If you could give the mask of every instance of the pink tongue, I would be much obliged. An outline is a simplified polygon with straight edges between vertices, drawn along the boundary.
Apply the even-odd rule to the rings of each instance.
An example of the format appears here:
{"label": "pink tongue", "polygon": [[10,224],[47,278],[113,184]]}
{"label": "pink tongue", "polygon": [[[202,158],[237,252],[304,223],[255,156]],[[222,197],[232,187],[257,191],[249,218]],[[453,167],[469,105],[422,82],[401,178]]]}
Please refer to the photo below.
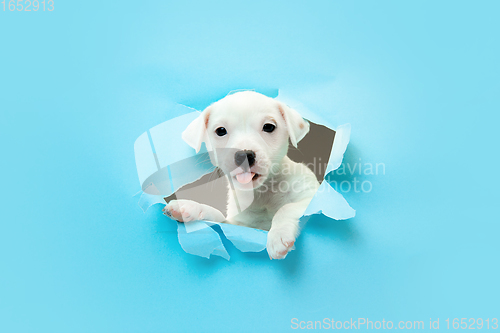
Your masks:
{"label": "pink tongue", "polygon": [[246,184],[252,181],[253,176],[254,178],[255,173],[249,172],[245,172],[247,173],[241,173],[236,175],[236,180],[242,184]]}

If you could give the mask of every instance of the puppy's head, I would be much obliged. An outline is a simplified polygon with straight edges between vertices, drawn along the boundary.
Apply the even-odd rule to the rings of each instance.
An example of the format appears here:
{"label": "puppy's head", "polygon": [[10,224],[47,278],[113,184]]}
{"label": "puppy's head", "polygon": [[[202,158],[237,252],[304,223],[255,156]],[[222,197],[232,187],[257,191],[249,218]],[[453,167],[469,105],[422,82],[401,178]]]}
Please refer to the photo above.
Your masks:
{"label": "puppy's head", "polygon": [[282,103],[261,94],[250,91],[245,91],[229,95],[206,108],[197,119],[192,122],[182,134],[183,139],[198,152],[204,141],[209,152],[212,163],[234,179],[233,183],[241,189],[256,188],[262,185],[271,174],[278,172],[282,161],[288,150],[288,139],[296,147],[298,142],[309,132],[309,123],[302,118],[299,113]]}

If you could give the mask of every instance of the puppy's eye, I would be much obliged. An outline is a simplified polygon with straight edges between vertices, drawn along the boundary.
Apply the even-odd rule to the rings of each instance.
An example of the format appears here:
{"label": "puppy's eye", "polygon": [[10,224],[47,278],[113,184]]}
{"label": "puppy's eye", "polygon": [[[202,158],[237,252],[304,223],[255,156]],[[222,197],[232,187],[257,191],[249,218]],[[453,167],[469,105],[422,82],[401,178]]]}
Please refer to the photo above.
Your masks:
{"label": "puppy's eye", "polygon": [[215,130],[215,131],[217,135],[222,137],[223,136],[227,134],[227,130],[223,127],[220,127]]}
{"label": "puppy's eye", "polygon": [[269,123],[265,123],[263,127],[263,131],[267,132],[269,133],[274,131],[276,127],[275,125]]}

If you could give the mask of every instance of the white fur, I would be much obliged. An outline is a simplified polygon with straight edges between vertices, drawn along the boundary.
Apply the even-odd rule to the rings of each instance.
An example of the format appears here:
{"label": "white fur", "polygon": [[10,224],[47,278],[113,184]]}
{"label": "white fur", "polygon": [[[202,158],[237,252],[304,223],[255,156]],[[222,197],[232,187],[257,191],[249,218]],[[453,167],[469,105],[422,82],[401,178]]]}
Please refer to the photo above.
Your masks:
{"label": "white fur", "polygon": [[[255,92],[247,91],[229,95],[205,109],[198,118],[191,123],[183,133],[182,138],[198,152],[204,141],[210,154],[211,161],[224,172],[229,181],[229,191],[227,217],[215,208],[188,200],[174,200],[168,203],[164,209],[165,213],[178,221],[209,220],[268,230],[267,250],[271,259],[283,259],[292,248],[299,232],[298,222],[316,192],[319,184],[313,172],[303,164],[294,162],[287,157],[288,140],[295,146],[309,132],[309,125],[298,112],[275,100]],[[255,164],[250,167],[247,160],[240,167],[235,164],[234,153],[240,150],[250,150],[255,152]],[[239,183],[234,176],[245,171],[257,175],[249,184]],[[277,126],[272,133],[262,131],[265,123]],[[227,131],[226,135],[218,136],[214,130],[223,126]]]}

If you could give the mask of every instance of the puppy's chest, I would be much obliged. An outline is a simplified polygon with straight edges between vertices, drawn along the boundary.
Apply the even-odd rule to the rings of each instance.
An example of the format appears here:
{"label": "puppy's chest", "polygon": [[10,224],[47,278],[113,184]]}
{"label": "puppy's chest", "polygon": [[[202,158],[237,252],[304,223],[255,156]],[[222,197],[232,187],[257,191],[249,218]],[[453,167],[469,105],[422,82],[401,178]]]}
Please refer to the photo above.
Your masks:
{"label": "puppy's chest", "polygon": [[271,226],[272,220],[277,211],[280,207],[276,204],[272,204],[267,200],[261,197],[256,197],[252,204],[239,214],[236,218],[240,223],[246,226],[265,230],[269,230]]}
{"label": "puppy's chest", "polygon": [[269,217],[270,220],[282,206],[288,202],[286,194],[281,193],[267,193],[263,194],[254,196],[254,200],[248,209],[251,213],[264,217]]}

